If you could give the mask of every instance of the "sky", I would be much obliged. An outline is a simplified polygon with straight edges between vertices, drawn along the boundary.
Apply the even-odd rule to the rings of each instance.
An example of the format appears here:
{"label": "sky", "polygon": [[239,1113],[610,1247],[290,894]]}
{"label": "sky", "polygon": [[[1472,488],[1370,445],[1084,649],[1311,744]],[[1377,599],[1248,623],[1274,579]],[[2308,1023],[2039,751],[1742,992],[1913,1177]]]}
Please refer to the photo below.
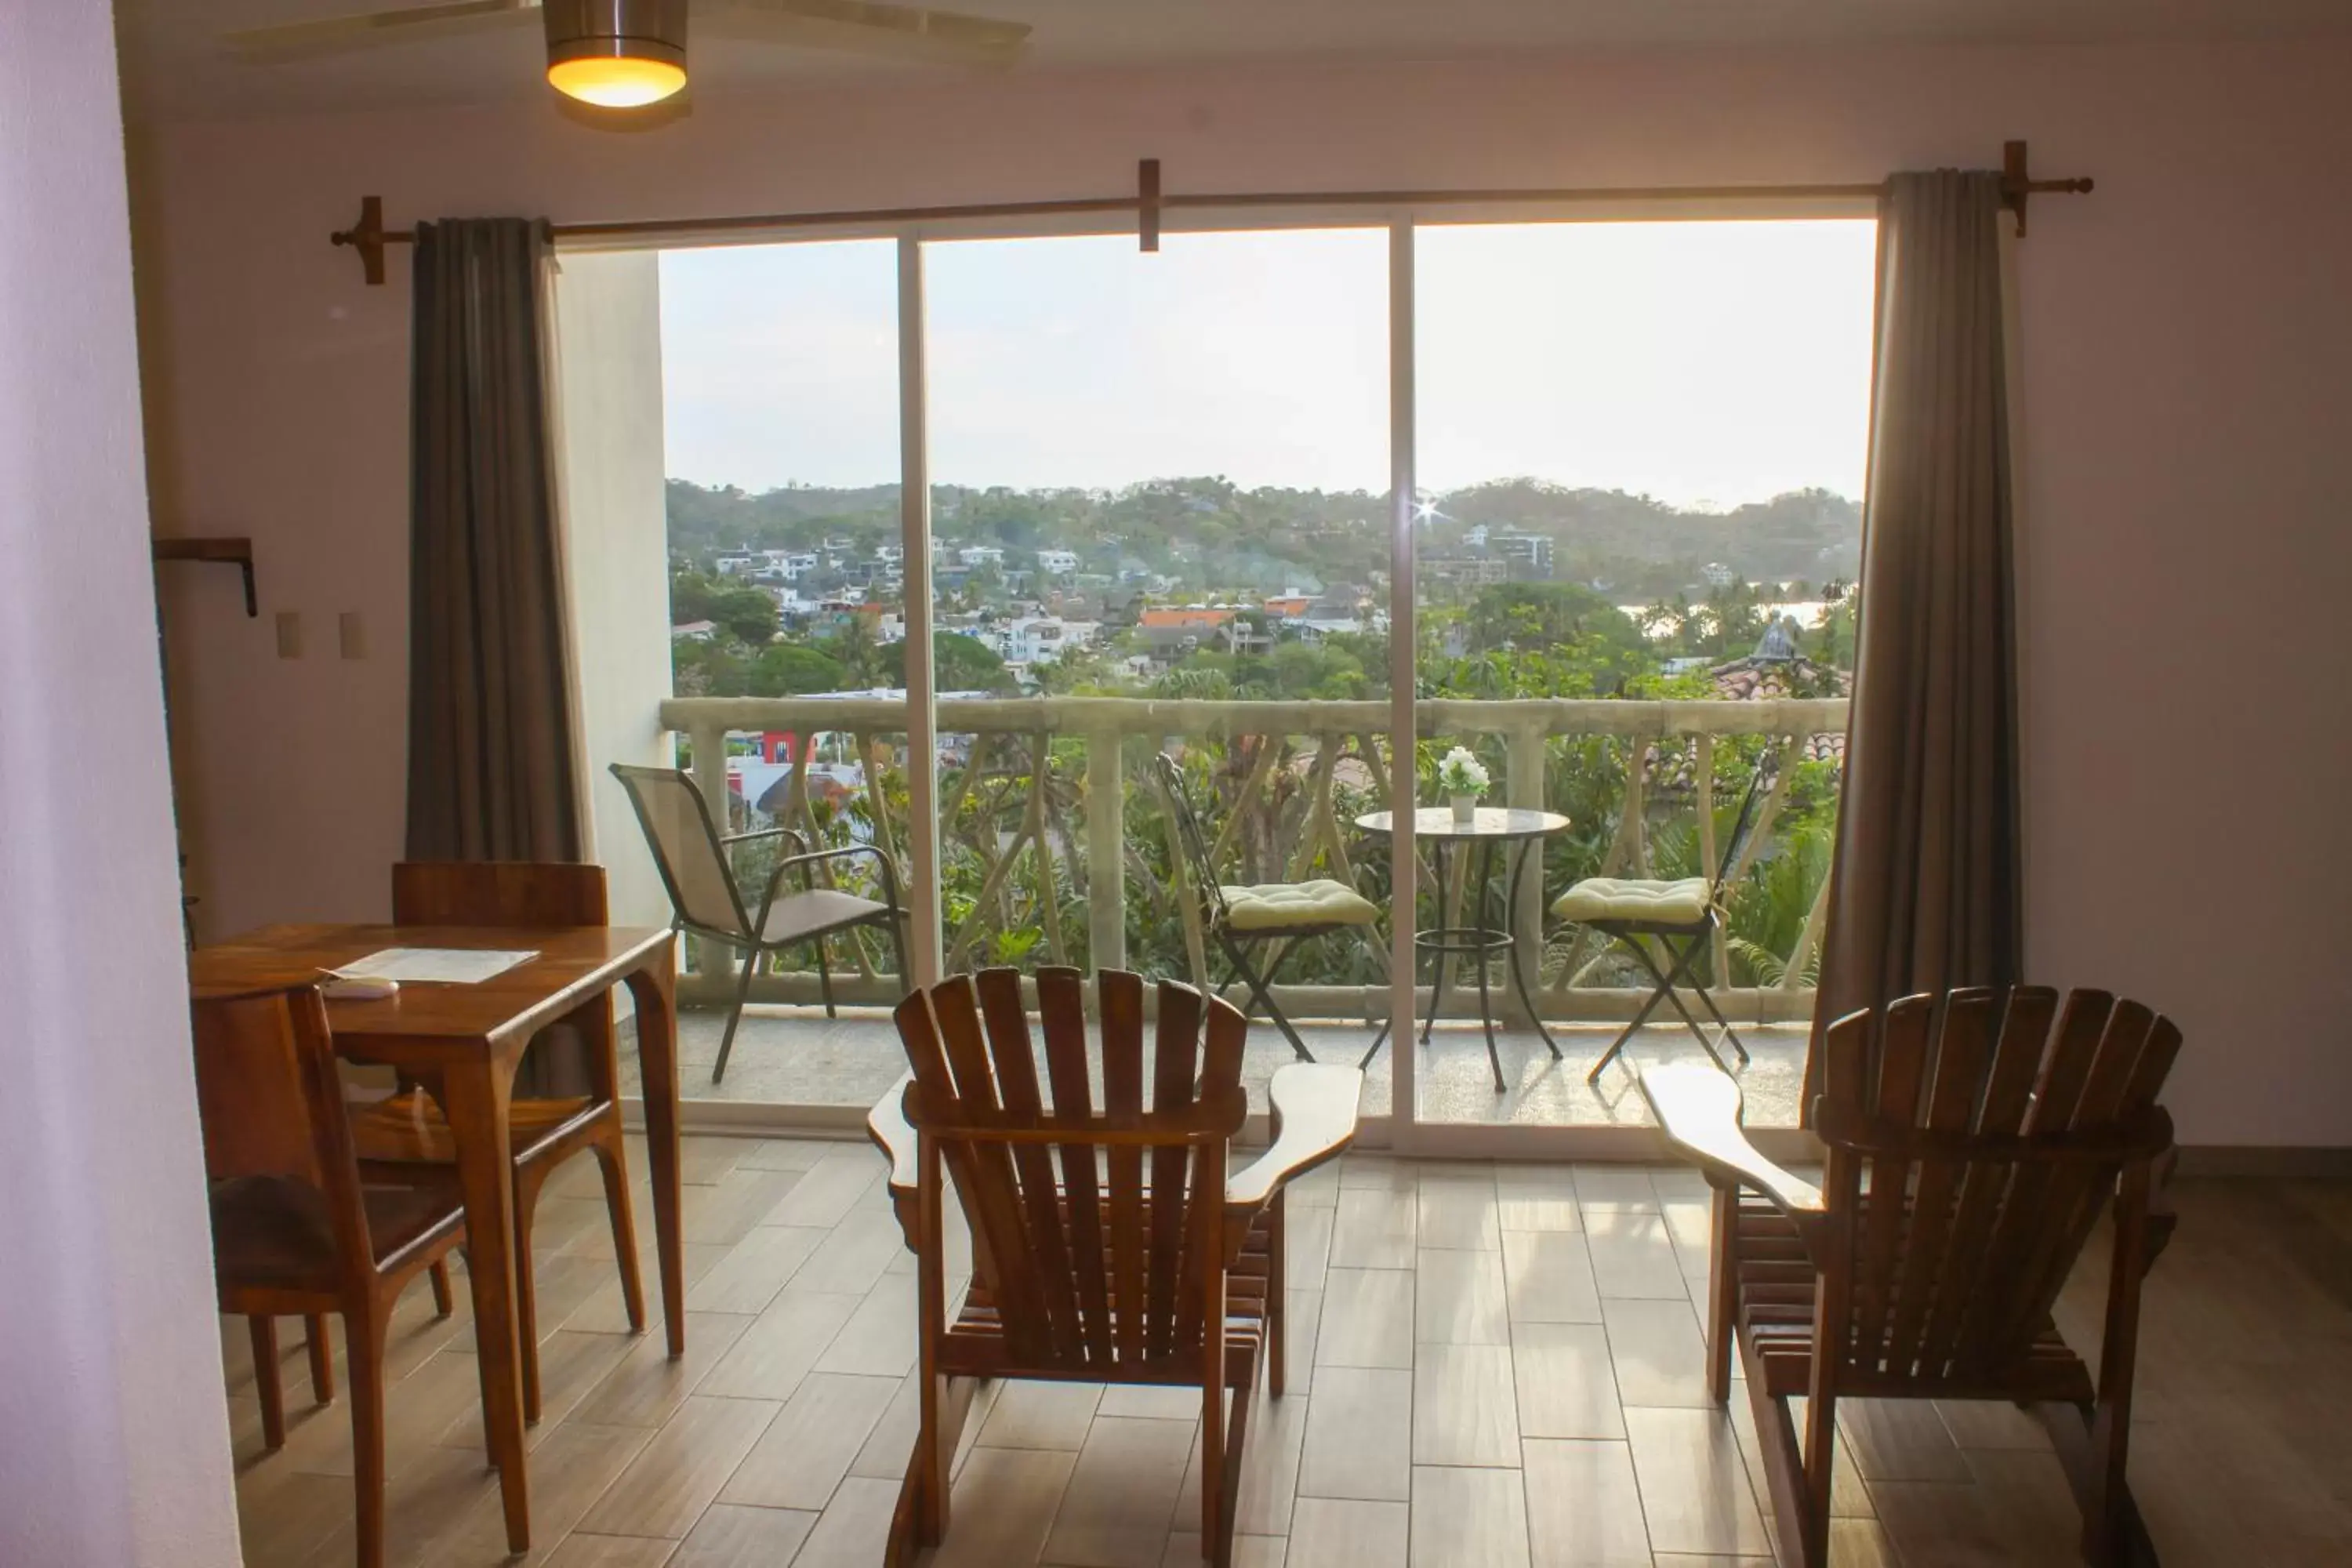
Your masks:
{"label": "sky", "polygon": [[[1866,432],[1874,236],[1869,221],[1432,225],[1415,233],[1418,484],[1429,492],[1512,476],[1649,493],[1675,505],[1724,509],[1810,485],[1860,496]],[[925,249],[933,480],[973,486],[1116,488],[1150,478],[1221,474],[1240,484],[1382,491],[1388,484],[1388,236],[1384,228],[1169,235],[1160,254],[1141,254],[1131,237],[941,242]],[[661,258],[666,435],[670,476],[756,491],[790,484],[860,485],[895,481],[898,461],[895,241],[883,240],[665,251]]]}

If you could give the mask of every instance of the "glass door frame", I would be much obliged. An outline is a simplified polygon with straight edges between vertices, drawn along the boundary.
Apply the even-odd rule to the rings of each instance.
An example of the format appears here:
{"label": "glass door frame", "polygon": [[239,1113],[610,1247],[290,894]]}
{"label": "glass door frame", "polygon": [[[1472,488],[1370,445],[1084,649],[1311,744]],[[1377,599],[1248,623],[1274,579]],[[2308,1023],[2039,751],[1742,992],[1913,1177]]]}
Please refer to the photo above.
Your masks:
{"label": "glass door frame", "polygon": [[[1400,829],[1390,837],[1391,887],[1413,887],[1418,852],[1412,828],[1417,740],[1415,509],[1417,443],[1415,235],[1424,226],[1694,220],[1799,221],[1875,216],[1874,203],[1855,199],[1675,201],[1654,199],[1371,211],[1312,207],[1186,212],[1166,232],[1207,234],[1302,228],[1386,230],[1388,246],[1391,801]],[[687,235],[649,249],[888,238],[897,246],[900,515],[907,641],[907,742],[909,759],[937,755],[925,250],[929,242],[1123,235],[1132,230],[1089,216],[1062,223],[1003,220]],[[1387,1115],[1369,1118],[1365,1145],[1424,1157],[1625,1160],[1658,1157],[1663,1146],[1651,1128],[1431,1122],[1418,1116],[1414,918],[1409,909],[1389,933],[1391,1089]],[[929,767],[908,767],[909,963],[915,984],[936,984],[944,966],[937,775]],[[778,1122],[837,1125],[844,1109],[771,1101]],[[720,1120],[743,1123],[743,1106]],[[1801,1134],[1767,1135],[1774,1146]]]}

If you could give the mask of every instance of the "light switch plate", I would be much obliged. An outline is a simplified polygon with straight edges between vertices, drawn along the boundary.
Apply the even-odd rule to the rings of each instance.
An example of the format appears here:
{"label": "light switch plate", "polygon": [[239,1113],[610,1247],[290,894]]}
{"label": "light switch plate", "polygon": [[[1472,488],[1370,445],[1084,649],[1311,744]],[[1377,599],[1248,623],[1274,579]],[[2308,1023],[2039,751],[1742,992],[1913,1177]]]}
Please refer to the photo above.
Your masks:
{"label": "light switch plate", "polygon": [[344,611],[339,615],[339,641],[341,657],[346,660],[358,660],[365,658],[364,637],[362,617],[358,611]]}
{"label": "light switch plate", "polygon": [[289,659],[301,658],[302,639],[300,616],[299,611],[278,611],[275,617],[278,657]]}

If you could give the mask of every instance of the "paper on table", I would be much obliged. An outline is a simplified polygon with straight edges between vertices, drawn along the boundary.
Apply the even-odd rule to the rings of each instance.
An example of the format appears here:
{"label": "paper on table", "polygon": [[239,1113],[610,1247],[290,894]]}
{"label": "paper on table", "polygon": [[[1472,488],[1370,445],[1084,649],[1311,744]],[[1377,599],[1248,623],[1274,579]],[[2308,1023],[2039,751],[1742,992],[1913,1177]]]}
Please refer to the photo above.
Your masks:
{"label": "paper on table", "polygon": [[341,966],[332,973],[344,977],[382,977],[402,982],[470,984],[479,983],[538,956],[535,950],[478,950],[395,947],[380,951]]}

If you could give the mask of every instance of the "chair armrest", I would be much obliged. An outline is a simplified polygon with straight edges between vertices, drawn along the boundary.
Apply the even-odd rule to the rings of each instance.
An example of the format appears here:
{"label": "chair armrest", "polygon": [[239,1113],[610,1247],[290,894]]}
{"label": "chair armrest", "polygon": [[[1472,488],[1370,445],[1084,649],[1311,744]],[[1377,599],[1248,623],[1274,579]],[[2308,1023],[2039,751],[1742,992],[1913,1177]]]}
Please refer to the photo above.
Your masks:
{"label": "chair armrest", "polygon": [[867,1136],[889,1163],[887,1186],[907,1247],[912,1251],[917,1246],[913,1205],[918,1185],[918,1137],[904,1115],[903,1105],[904,1092],[912,1080],[912,1072],[903,1074],[870,1110],[866,1122]]}
{"label": "chair armrest", "polygon": [[1280,1068],[1271,1079],[1268,1094],[1274,1133],[1270,1145],[1256,1160],[1229,1178],[1225,1195],[1228,1212],[1253,1212],[1265,1206],[1286,1183],[1339,1155],[1352,1142],[1357,1131],[1363,1074],[1357,1068],[1329,1064],[1296,1063]]}
{"label": "chair armrest", "polygon": [[762,902],[762,926],[766,909],[773,903],[787,873],[799,868],[804,873],[804,884],[814,886],[807,870],[817,864],[865,855],[874,856],[879,867],[886,905],[895,912],[898,908],[897,868],[888,855],[872,844],[856,844],[817,851],[795,854],[780,860],[771,871]]}
{"label": "chair armrest", "polygon": [[730,847],[738,844],[781,837],[790,839],[796,847],[804,842],[799,830],[786,826],[777,826],[765,828],[750,830],[741,833],[720,836],[719,841],[722,847]]}
{"label": "chair armrest", "polygon": [[1741,1121],[1743,1100],[1738,1084],[1726,1073],[1693,1063],[1644,1068],[1638,1075],[1639,1087],[1669,1141],[1678,1152],[1701,1167],[1711,1179],[1752,1187],[1792,1217],[1818,1216],[1826,1210],[1821,1191],[1765,1158],[1747,1138]]}

